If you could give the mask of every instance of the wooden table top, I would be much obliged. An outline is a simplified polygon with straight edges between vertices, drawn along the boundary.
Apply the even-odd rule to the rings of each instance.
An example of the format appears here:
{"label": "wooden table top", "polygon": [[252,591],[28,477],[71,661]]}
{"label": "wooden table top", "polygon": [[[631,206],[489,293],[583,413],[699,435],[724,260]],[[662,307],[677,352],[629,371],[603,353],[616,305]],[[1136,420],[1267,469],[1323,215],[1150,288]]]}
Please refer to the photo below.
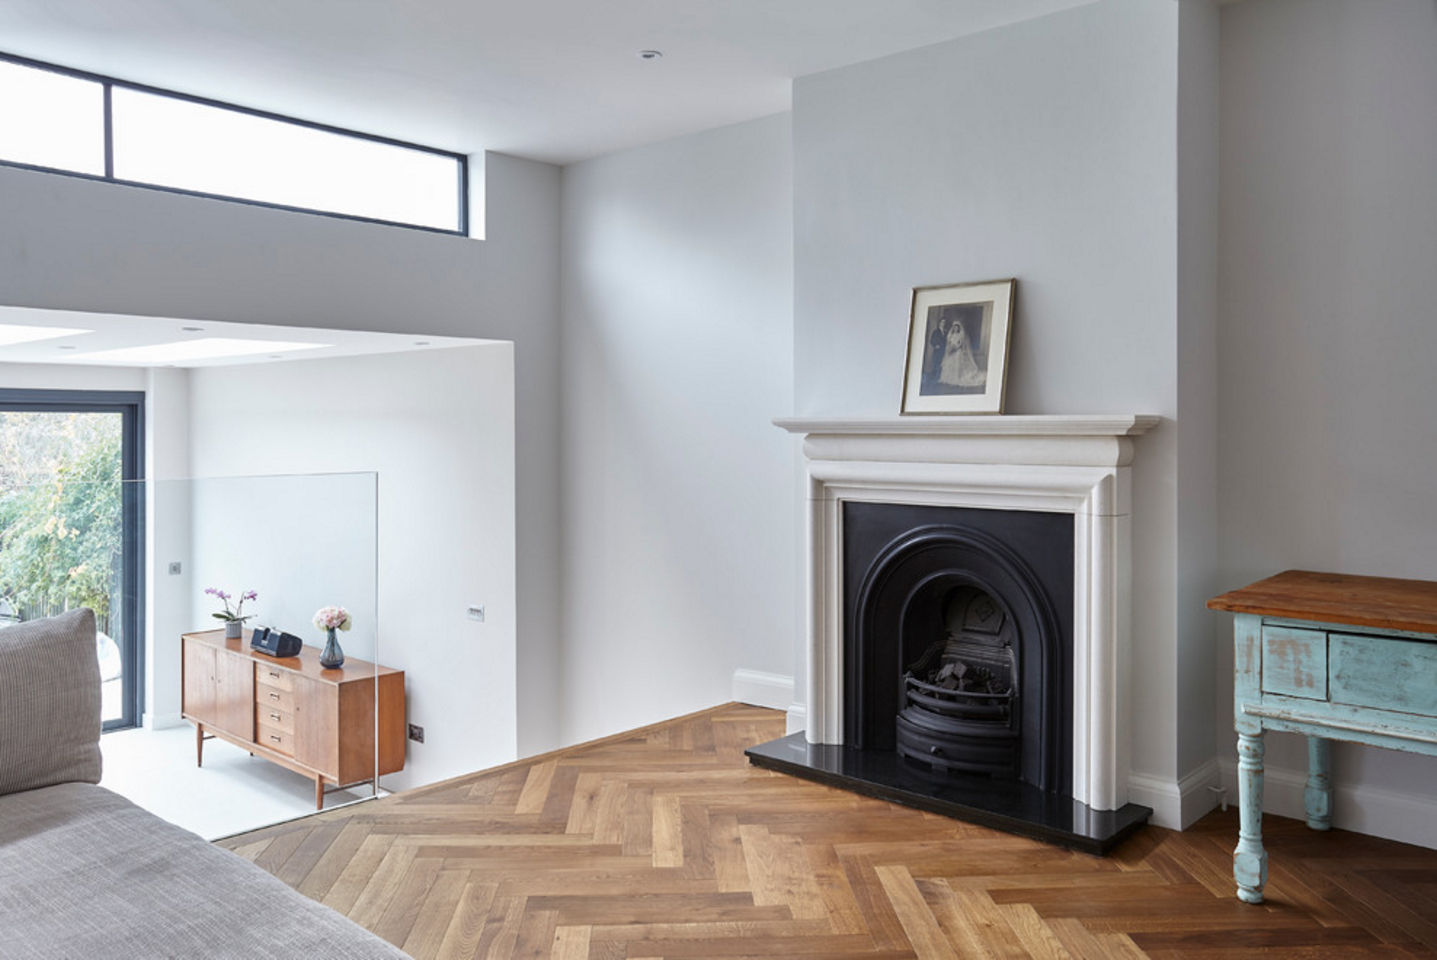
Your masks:
{"label": "wooden table top", "polygon": [[1290,570],[1211,599],[1206,605],[1210,609],[1293,619],[1437,634],[1437,582]]}
{"label": "wooden table top", "polygon": [[240,639],[225,639],[223,629],[209,631],[186,633],[181,636],[244,656],[261,663],[279,667],[326,683],[340,683],[394,673],[404,672],[346,655],[344,664],[338,669],[326,669],[319,664],[320,648],[305,644],[297,657],[277,658],[250,648],[249,643],[253,630],[245,629]]}

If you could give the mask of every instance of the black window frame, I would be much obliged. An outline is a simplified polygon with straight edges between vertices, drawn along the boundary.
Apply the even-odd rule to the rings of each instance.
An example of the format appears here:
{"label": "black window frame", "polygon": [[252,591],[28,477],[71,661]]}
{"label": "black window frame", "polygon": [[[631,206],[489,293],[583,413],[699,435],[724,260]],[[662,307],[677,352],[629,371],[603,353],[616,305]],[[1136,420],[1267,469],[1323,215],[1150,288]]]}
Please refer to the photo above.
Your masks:
{"label": "black window frame", "polygon": [[[467,237],[469,233],[469,155],[461,153],[317,122],[125,80],[7,53],[0,51],[0,61],[54,73],[100,84],[102,89],[103,115],[104,175],[98,175],[60,168],[0,159],[0,166],[58,174],[92,181],[113,183],[187,196],[231,202],[264,208],[304,213],[344,220],[403,228],[451,236]],[[216,108],[305,128],[416,151],[454,160],[457,166],[457,193],[458,229],[451,229],[246,198],[125,179],[114,176],[112,90],[116,87],[162,97]]]}
{"label": "black window frame", "polygon": [[144,479],[145,475],[144,424],[146,394],[142,391],[120,391],[0,388],[0,410],[19,412],[42,412],[119,413],[122,417],[121,453],[122,473],[122,550],[121,591],[125,604],[121,619],[125,635],[120,639],[123,670],[121,717],[103,722],[104,732],[140,726],[143,714],[145,653],[142,631],[146,623],[145,514]]}

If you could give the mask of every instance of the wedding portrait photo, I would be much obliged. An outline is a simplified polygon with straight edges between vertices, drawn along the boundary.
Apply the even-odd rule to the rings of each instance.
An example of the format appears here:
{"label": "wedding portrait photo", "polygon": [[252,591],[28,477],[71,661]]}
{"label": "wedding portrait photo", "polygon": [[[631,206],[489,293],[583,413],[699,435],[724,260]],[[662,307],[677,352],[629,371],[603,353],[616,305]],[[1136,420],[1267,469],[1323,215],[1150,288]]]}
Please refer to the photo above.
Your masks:
{"label": "wedding portrait photo", "polygon": [[903,414],[960,413],[1000,413],[1002,409],[1015,280],[1009,279],[991,282],[914,288],[911,311],[902,410]]}

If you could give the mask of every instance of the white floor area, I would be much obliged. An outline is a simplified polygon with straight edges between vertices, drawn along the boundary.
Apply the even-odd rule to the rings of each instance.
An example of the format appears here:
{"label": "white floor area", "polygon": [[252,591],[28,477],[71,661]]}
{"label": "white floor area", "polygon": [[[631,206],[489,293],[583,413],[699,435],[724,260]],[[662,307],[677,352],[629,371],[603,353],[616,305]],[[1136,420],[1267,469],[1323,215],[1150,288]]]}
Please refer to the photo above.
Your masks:
{"label": "white floor area", "polygon": [[[211,840],[314,813],[314,781],[215,738],[205,741],[203,768],[195,765],[195,728],[187,725],[159,730],[131,729],[103,734],[101,741],[104,766],[101,784],[164,819]],[[371,789],[366,785],[347,791],[337,791],[326,794],[325,810],[369,795]]]}

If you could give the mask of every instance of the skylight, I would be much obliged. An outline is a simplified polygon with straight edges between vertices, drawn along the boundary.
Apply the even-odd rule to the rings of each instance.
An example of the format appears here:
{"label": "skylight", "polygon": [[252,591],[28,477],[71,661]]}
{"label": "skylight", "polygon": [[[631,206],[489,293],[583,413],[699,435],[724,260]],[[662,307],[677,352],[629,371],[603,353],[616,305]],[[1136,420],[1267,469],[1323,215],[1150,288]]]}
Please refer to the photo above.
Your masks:
{"label": "skylight", "polygon": [[0,324],[0,346],[8,346],[60,338],[93,332],[86,329],[10,324]]}
{"label": "skylight", "polygon": [[242,339],[214,337],[92,352],[75,356],[75,361],[122,365],[163,366],[267,354],[277,354],[323,348],[331,344],[291,341]]}

